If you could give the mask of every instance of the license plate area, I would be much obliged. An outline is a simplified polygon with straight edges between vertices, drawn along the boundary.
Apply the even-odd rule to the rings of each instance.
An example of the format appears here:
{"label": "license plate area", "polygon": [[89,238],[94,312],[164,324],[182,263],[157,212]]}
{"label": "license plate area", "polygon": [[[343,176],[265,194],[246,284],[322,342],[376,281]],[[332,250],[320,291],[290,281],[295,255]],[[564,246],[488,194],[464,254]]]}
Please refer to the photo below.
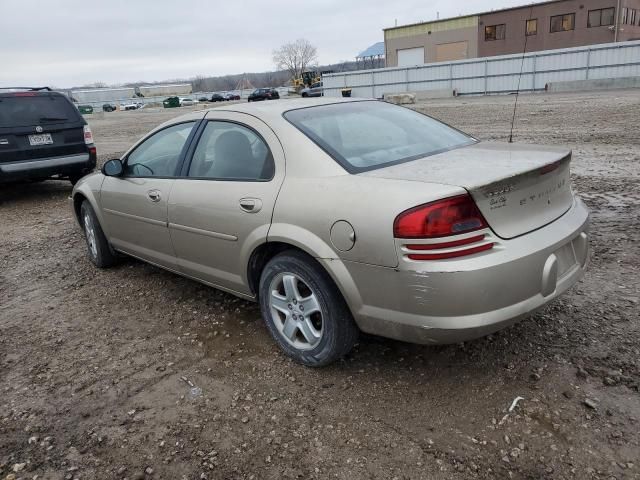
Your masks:
{"label": "license plate area", "polygon": [[30,146],[36,146],[53,144],[53,140],[50,132],[45,134],[36,134],[28,136]]}
{"label": "license plate area", "polygon": [[554,253],[557,259],[558,265],[558,278],[561,278],[572,269],[573,266],[577,264],[576,256],[574,251],[572,242],[569,242],[556,251]]}

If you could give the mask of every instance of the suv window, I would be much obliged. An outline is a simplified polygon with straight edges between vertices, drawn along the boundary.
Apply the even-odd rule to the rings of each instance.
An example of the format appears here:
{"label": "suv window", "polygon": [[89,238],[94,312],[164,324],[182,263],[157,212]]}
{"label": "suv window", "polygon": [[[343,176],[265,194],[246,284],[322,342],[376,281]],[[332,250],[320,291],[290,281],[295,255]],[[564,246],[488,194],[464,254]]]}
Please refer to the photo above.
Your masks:
{"label": "suv window", "polygon": [[70,101],[62,95],[57,93],[42,94],[40,93],[24,92],[20,93],[0,96],[0,127],[9,127],[32,126],[49,124],[81,121],[80,114]]}
{"label": "suv window", "polygon": [[264,140],[254,131],[242,125],[234,123],[221,121],[210,121],[203,132],[194,154],[188,173],[188,177],[224,180],[234,180],[257,181],[270,180],[274,174],[274,163],[272,155]]}
{"label": "suv window", "polygon": [[127,158],[124,172],[125,176],[136,177],[167,177],[174,176],[180,157],[181,152],[196,122],[188,122],[171,126],[156,133],[139,145]]}

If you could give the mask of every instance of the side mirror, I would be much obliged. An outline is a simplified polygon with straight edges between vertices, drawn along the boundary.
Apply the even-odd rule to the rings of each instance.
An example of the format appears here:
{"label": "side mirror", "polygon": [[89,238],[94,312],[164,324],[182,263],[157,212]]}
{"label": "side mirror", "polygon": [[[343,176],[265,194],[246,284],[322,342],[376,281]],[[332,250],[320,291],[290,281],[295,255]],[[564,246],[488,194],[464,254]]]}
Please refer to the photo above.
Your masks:
{"label": "side mirror", "polygon": [[120,159],[113,159],[106,162],[102,167],[102,173],[107,176],[117,177],[122,175],[124,170],[123,164]]}

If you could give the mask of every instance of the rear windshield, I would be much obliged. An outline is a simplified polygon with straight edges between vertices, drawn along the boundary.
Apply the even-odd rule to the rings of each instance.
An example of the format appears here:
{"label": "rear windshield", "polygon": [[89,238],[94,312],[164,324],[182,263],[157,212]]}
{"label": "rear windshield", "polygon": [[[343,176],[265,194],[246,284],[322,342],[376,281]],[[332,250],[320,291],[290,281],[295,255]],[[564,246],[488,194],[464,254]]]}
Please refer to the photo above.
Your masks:
{"label": "rear windshield", "polygon": [[305,134],[352,174],[383,167],[431,155],[475,143],[475,139],[430,117],[410,109],[378,101],[360,101],[355,102],[331,104],[288,111],[284,114],[285,118]]}
{"label": "rear windshield", "polygon": [[9,95],[5,96],[0,96],[0,127],[36,126],[55,123],[76,122],[80,120],[79,112],[66,98],[58,94],[36,94],[31,97],[29,93],[18,96]]}

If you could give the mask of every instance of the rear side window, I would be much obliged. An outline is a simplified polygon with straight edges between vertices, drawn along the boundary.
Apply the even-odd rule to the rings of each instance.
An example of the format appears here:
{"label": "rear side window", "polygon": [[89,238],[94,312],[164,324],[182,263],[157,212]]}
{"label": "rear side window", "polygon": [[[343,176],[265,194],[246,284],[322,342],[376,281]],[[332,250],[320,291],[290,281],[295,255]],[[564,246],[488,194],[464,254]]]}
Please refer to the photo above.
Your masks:
{"label": "rear side window", "polygon": [[377,101],[360,101],[325,105],[288,111],[284,114],[285,118],[305,134],[352,174],[387,166],[435,154],[475,143],[475,139],[432,118],[410,109]]}
{"label": "rear side window", "polygon": [[230,122],[218,121],[209,121],[200,139],[194,154],[188,173],[188,177],[222,180],[263,181],[273,178],[275,168],[272,154],[263,139],[252,130],[242,125]]}
{"label": "rear side window", "polygon": [[12,95],[0,96],[0,127],[16,127],[33,126],[69,122],[77,122],[81,120],[80,114],[77,110],[66,98],[59,94],[34,94],[26,92],[17,95],[13,94]]}

